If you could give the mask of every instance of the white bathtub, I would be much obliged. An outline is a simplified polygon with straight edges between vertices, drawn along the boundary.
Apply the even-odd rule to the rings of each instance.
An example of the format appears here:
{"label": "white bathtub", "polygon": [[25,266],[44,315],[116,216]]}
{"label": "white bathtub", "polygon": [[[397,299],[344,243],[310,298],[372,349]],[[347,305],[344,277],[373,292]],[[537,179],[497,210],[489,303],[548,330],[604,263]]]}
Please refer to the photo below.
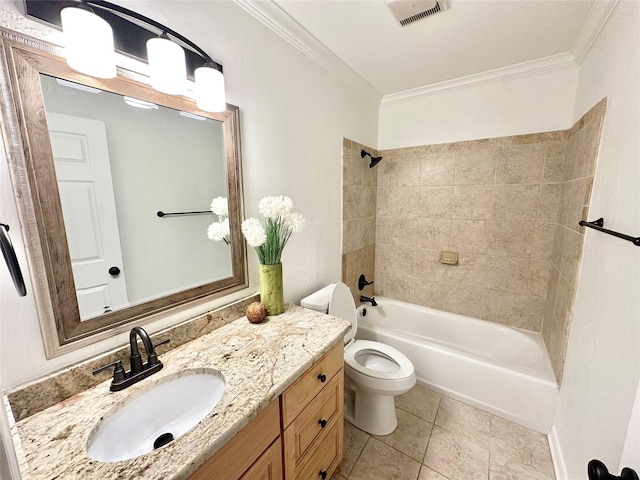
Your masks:
{"label": "white bathtub", "polygon": [[545,434],[549,433],[555,411],[558,388],[544,344],[540,335],[490,322],[377,296],[378,306],[362,305],[358,310],[358,323],[357,338],[380,341],[398,349],[414,363],[418,385],[419,384]]}

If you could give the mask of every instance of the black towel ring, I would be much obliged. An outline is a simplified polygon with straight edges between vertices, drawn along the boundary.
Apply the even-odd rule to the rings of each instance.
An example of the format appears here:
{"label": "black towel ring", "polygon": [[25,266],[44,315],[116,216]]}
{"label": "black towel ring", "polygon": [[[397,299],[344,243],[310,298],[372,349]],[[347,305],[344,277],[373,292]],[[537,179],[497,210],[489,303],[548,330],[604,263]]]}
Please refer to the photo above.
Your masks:
{"label": "black towel ring", "polygon": [[4,223],[0,223],[0,247],[15,287],[20,297],[21,296],[26,296],[26,289],[20,266],[16,257],[14,248],[11,241],[8,232],[10,227]]}

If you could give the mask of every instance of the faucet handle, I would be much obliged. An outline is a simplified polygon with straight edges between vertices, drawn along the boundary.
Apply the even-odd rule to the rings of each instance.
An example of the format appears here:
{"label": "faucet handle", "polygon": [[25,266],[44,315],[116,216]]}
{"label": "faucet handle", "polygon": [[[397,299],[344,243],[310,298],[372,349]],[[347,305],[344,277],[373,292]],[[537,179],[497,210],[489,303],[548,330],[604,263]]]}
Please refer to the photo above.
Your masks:
{"label": "faucet handle", "polygon": [[92,372],[94,376],[95,375],[111,367],[116,367],[114,368],[113,381],[122,381],[125,377],[125,372],[123,368],[121,359],[114,362],[100,367]]}
{"label": "faucet handle", "polygon": [[161,341],[155,344],[152,344],[153,349],[151,353],[149,353],[147,363],[147,367],[155,365],[159,363],[159,361],[157,357],[157,353],[155,352],[155,348],[161,345],[162,345],[166,344],[170,342],[170,338]]}

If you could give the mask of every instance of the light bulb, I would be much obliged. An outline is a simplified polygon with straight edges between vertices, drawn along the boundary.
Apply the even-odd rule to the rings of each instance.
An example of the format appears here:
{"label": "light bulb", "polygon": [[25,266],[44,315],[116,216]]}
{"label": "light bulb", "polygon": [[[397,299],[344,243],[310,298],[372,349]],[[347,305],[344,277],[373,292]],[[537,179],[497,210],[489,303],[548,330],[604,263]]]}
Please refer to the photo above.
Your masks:
{"label": "light bulb", "polygon": [[62,9],[60,13],[64,36],[66,63],[75,70],[88,75],[101,78],[114,78],[117,74],[115,59],[113,32],[108,22],[87,9],[74,7],[67,7]]}
{"label": "light bulb", "polygon": [[226,105],[224,77],[221,71],[211,67],[206,66],[195,69],[195,86],[196,100],[198,108],[204,111],[215,112],[222,112],[226,110]]}
{"label": "light bulb", "polygon": [[185,53],[182,47],[173,42],[164,34],[160,37],[154,38],[147,41],[147,50],[149,69],[150,84],[155,90],[173,95],[186,93],[186,68]]}

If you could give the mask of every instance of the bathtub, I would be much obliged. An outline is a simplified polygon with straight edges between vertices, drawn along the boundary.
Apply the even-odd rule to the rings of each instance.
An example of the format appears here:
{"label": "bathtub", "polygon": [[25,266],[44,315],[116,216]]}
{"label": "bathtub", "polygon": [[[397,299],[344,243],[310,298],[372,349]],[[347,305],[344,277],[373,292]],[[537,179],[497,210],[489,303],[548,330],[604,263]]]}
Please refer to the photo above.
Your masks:
{"label": "bathtub", "polygon": [[379,341],[394,347],[407,356],[414,365],[418,384],[545,434],[549,433],[555,411],[558,387],[541,335],[490,322],[382,297],[376,297],[377,307],[364,304],[358,308],[358,327],[356,338]]}

